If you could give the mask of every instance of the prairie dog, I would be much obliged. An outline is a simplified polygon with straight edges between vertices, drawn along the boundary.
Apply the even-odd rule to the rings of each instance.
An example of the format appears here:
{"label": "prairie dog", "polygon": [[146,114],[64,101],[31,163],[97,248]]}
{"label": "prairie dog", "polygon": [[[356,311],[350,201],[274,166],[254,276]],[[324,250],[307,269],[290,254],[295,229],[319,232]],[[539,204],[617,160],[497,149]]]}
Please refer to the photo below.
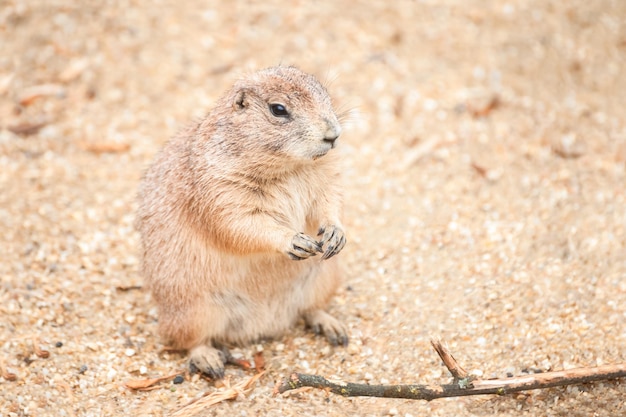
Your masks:
{"label": "prairie dog", "polygon": [[259,71],[237,81],[216,104],[204,119],[182,131],[167,143],[146,173],[140,186],[137,225],[143,245],[143,275],[158,307],[159,334],[169,346],[190,351],[190,365],[215,378],[223,378],[225,357],[222,348],[280,335],[300,317],[317,333],[323,333],[332,344],[347,345],[347,327],[323,310],[340,282],[340,269],[335,256],[343,248],[346,241],[340,218],[342,199],[338,182],[340,169],[334,147],[342,129],[326,89],[314,77],[293,67],[278,66]]}

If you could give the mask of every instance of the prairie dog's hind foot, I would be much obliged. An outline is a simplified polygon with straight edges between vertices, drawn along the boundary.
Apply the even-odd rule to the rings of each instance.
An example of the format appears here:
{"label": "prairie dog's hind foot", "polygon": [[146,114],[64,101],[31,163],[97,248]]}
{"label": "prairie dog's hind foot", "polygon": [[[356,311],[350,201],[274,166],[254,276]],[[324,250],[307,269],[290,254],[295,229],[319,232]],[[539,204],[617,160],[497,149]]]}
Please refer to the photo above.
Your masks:
{"label": "prairie dog's hind foot", "polygon": [[320,309],[309,311],[303,314],[303,317],[308,327],[310,327],[315,334],[323,334],[327,339],[331,345],[336,346],[338,345],[347,346],[349,340],[346,326],[328,313]]}
{"label": "prairie dog's hind foot", "polygon": [[206,375],[215,380],[222,379],[224,376],[224,365],[227,360],[228,355],[228,351],[216,349],[215,347],[208,345],[200,345],[191,349],[189,353],[190,356],[189,365],[191,373],[198,371]]}

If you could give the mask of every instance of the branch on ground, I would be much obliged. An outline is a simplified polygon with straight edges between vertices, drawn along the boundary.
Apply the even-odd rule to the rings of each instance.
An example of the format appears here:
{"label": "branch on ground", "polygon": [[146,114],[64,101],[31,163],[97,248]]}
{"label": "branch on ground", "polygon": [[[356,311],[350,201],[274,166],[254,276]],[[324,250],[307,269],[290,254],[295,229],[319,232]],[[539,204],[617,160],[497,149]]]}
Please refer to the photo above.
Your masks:
{"label": "branch on ground", "polygon": [[363,396],[423,400],[429,401],[440,398],[491,394],[502,395],[516,392],[560,386],[576,385],[595,381],[616,379],[626,377],[626,364],[607,365],[598,367],[582,368],[549,372],[524,376],[496,379],[478,379],[467,373],[457,362],[440,341],[431,341],[431,343],[454,378],[454,383],[445,385],[423,385],[419,384],[401,385],[376,385],[360,384],[328,379],[321,376],[296,373],[276,385],[273,393],[277,394],[304,387],[311,387],[325,390],[329,392],[347,397]]}

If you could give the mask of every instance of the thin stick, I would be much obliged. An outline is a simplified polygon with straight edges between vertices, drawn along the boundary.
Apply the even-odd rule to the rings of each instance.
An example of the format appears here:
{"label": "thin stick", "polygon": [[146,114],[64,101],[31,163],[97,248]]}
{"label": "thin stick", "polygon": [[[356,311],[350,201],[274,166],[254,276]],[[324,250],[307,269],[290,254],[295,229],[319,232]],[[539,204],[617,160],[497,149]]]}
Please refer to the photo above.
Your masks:
{"label": "thin stick", "polygon": [[451,354],[447,348],[445,348],[440,340],[431,340],[431,344],[444,363],[447,368],[454,378],[461,380],[467,378],[469,375],[467,371],[459,365],[455,359]]}
{"label": "thin stick", "polygon": [[551,387],[581,384],[596,381],[613,379],[626,377],[626,364],[607,365],[598,367],[573,369],[562,371],[549,372],[518,377],[486,380],[480,379],[472,379],[441,343],[432,341],[433,346],[455,378],[456,383],[445,385],[369,385],[330,380],[320,376],[295,373],[274,388],[274,393],[282,393],[303,387],[311,387],[325,390],[340,395],[348,397],[361,396],[410,399],[430,401],[439,398],[492,394],[501,395],[517,392]]}

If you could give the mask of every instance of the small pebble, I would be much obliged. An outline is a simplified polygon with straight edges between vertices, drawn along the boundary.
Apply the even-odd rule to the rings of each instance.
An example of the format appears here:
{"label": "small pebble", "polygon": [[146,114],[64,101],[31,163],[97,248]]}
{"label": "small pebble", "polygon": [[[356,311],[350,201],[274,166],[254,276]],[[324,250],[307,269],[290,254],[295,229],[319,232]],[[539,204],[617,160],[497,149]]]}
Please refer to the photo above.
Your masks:
{"label": "small pebble", "polygon": [[130,348],[129,348],[124,351],[125,355],[129,357],[134,356],[136,352],[134,349]]}
{"label": "small pebble", "polygon": [[357,345],[353,343],[348,346],[347,350],[350,355],[354,355],[360,353],[360,349],[361,350]]}
{"label": "small pebble", "polygon": [[58,348],[60,348],[64,345],[63,344],[61,341],[57,341],[59,342],[56,342],[55,346]]}
{"label": "small pebble", "polygon": [[178,375],[174,378],[173,383],[176,384],[180,384],[184,382],[184,377],[182,375]]}
{"label": "small pebble", "polygon": [[84,374],[88,369],[88,367],[86,365],[82,365],[79,369],[79,374]]}
{"label": "small pebble", "polygon": [[118,374],[116,370],[112,368],[107,373],[106,377],[108,381],[112,381],[117,375]]}

